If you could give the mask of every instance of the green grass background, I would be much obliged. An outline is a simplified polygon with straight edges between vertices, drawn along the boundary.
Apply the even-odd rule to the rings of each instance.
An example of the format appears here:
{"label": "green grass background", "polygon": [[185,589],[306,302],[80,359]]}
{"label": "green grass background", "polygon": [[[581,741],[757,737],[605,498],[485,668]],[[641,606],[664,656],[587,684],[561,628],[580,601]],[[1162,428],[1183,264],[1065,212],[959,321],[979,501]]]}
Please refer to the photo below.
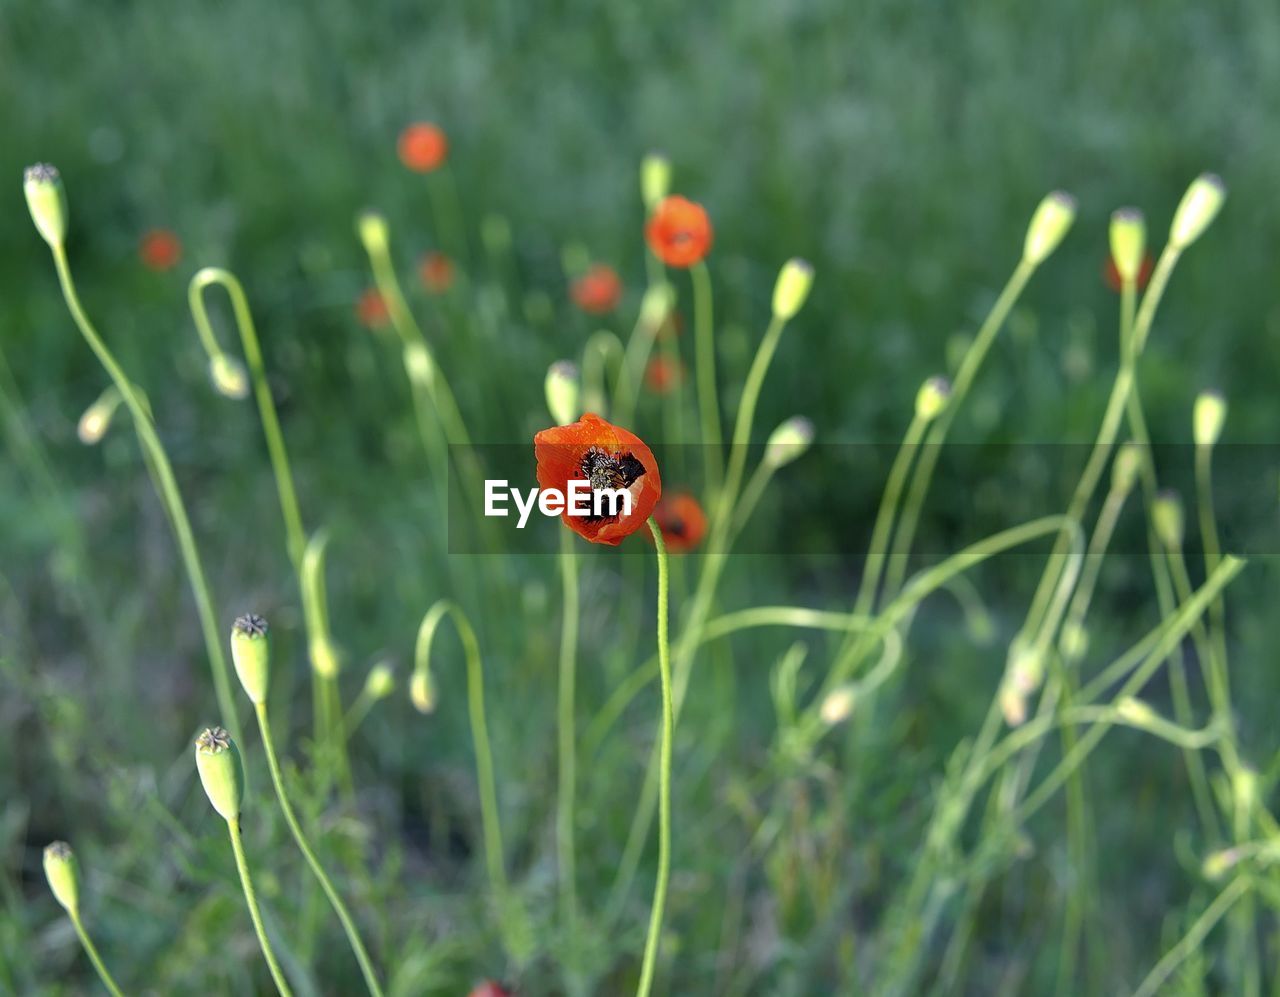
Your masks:
{"label": "green grass background", "polygon": [[[1115,369],[1115,297],[1101,280],[1109,212],[1122,204],[1144,208],[1157,244],[1185,184],[1204,168],[1222,173],[1231,193],[1222,217],[1180,265],[1142,364],[1143,395],[1156,439],[1187,440],[1194,393],[1216,385],[1230,398],[1229,442],[1273,442],[1280,339],[1275,181],[1280,148],[1280,12],[1273,3],[759,3],[225,3],[209,5],[10,0],[0,7],[0,206],[0,376],[10,397],[0,489],[0,882],[0,989],[77,993],[89,980],[39,876],[39,847],[67,836],[88,868],[88,904],[106,957],[133,989],[240,991],[262,984],[224,843],[191,777],[189,737],[215,714],[194,614],[170,537],[126,425],[93,450],[75,442],[75,420],[106,382],[63,310],[47,253],[29,225],[19,187],[22,166],[47,159],[62,170],[71,204],[71,256],[88,309],[152,401],[190,506],[222,613],[260,607],[277,625],[293,758],[304,761],[309,709],[298,613],[255,413],[211,394],[185,301],[185,280],[202,264],[227,265],[244,279],[265,345],[309,527],[333,526],[330,591],[349,698],[378,653],[407,658],[419,615],[453,583],[430,535],[431,503],[395,351],[357,325],[351,305],[369,279],[352,220],[366,206],[388,214],[401,270],[437,242],[424,186],[395,160],[395,134],[410,119],[441,122],[471,231],[470,272],[484,282],[477,221],[492,212],[510,219],[521,286],[550,296],[554,321],[531,326],[514,313],[483,334],[455,313],[448,336],[431,302],[414,297],[480,441],[520,442],[542,423],[541,371],[595,328],[569,306],[559,255],[572,242],[621,270],[629,292],[614,327],[625,334],[644,280],[637,161],[655,147],[672,157],[676,187],[712,212],[723,397],[730,407],[766,316],[775,269],[792,254],[815,262],[815,293],[782,347],[760,406],[760,434],[801,406],[826,442],[894,442],[921,379],[945,368],[948,340],[974,330],[1017,257],[1026,222],[1040,195],[1059,186],[1080,198],[1078,223],[1017,308],[956,428],[967,443],[1090,441]],[[834,944],[872,960],[886,899],[910,865],[934,779],[957,740],[976,729],[1042,561],[1013,557],[979,572],[998,636],[977,645],[944,599],[923,615],[904,681],[838,747],[835,785],[791,787],[816,809],[798,835],[829,854],[843,917],[826,933],[811,898],[788,902],[786,871],[732,861],[755,830],[725,799],[762,762],[772,731],[766,671],[791,640],[782,634],[732,644],[699,679],[680,734],[679,829],[664,992],[705,993],[719,988],[724,899],[742,876],[754,923],[749,991],[823,993]],[[443,671],[444,708],[425,721],[398,694],[354,744],[362,805],[356,814],[320,814],[328,853],[352,870],[383,966],[400,966],[402,992],[462,992],[475,977],[508,973],[478,893],[474,783],[459,660]],[[1079,979],[1110,993],[1134,984],[1207,899],[1182,766],[1174,750],[1118,732],[1089,769],[1090,810],[1098,827],[1094,941]],[[477,620],[489,655],[489,702],[513,871],[545,915],[553,909],[554,675],[558,589],[551,559],[520,561],[516,618]],[[860,564],[849,552],[867,535],[882,479],[849,478],[822,464],[804,480],[848,509],[834,522],[776,488],[753,525],[762,549],[794,537],[797,555],[733,573],[722,603],[848,604]],[[1066,861],[1060,808],[1027,829],[1035,850],[1000,873],[982,908],[963,974],[970,992],[1052,990]],[[656,716],[655,699],[642,697],[615,738],[582,766],[580,888],[588,910],[604,902]],[[1246,759],[1266,774],[1275,754],[1274,565],[1258,557],[1232,594],[1233,664]],[[591,558],[580,693],[583,724],[635,662],[631,597],[627,561]],[[1155,622],[1144,558],[1131,557],[1106,572],[1094,641],[1115,651]],[[648,906],[649,855],[619,930],[589,936],[600,993],[626,991]],[[280,918],[294,918],[300,869],[265,801],[251,840]],[[1074,468],[1020,467],[1059,503],[1032,507],[1016,481],[992,499],[1010,524],[1064,504]],[[358,981],[323,912],[308,952],[321,990],[341,993]],[[176,271],[152,275],[137,264],[137,238],[154,225],[175,229],[186,250]],[[944,513],[964,481],[940,481],[930,551],[967,536]],[[557,992],[547,956],[518,979],[529,993]],[[470,557],[453,568],[484,589],[485,562]],[[1277,468],[1261,466],[1250,486],[1274,495]],[[639,429],[660,439],[661,416],[648,400]],[[814,637],[813,674],[830,651]]]}

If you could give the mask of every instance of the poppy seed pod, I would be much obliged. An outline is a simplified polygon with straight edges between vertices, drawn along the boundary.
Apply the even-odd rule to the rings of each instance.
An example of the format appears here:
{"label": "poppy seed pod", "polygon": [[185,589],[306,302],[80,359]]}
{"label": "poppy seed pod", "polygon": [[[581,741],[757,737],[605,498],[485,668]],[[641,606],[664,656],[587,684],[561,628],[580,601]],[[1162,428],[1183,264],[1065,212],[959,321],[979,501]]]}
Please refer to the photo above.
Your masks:
{"label": "poppy seed pod", "polygon": [[374,701],[384,699],[394,691],[395,683],[393,671],[390,665],[385,662],[379,662],[372,667],[366,679],[365,688],[365,695]]}
{"label": "poppy seed pod", "polygon": [[249,380],[243,365],[236,359],[225,353],[218,353],[211,358],[209,368],[211,380],[217,391],[225,397],[232,399],[242,399],[249,394]]}
{"label": "poppy seed pod", "polygon": [[1197,446],[1208,447],[1214,446],[1220,437],[1225,421],[1227,410],[1226,398],[1218,391],[1208,390],[1200,393],[1195,400],[1193,415],[1193,437]]}
{"label": "poppy seed pod", "polygon": [[387,222],[381,214],[373,211],[364,211],[358,217],[357,228],[360,239],[367,253],[374,255],[385,253],[388,249],[389,239]]}
{"label": "poppy seed pod", "polygon": [[427,714],[433,712],[437,701],[435,684],[431,672],[426,669],[419,669],[412,674],[410,685],[410,697],[413,705],[420,713]]}
{"label": "poppy seed pod", "polygon": [[234,622],[230,640],[233,663],[241,684],[250,700],[256,705],[266,701],[269,684],[270,662],[270,648],[269,629],[266,619],[256,614],[250,613],[238,617]]}
{"label": "poppy seed pod", "polygon": [[580,398],[581,394],[578,367],[570,362],[563,359],[550,365],[545,378],[545,393],[548,409],[556,425],[567,425],[577,420],[580,414]]}
{"label": "poppy seed pod", "polygon": [[935,376],[926,380],[918,390],[915,401],[915,409],[916,417],[923,421],[931,421],[939,415],[945,408],[951,396],[951,384],[945,377]]}
{"label": "poppy seed pod", "polygon": [[819,712],[820,718],[825,725],[834,726],[844,721],[851,715],[856,704],[856,690],[852,684],[845,684],[831,691],[822,701]]}
{"label": "poppy seed pod", "polygon": [[1111,254],[1116,272],[1124,283],[1137,283],[1145,255],[1146,234],[1144,217],[1140,211],[1134,208],[1122,208],[1112,213],[1109,233]]}
{"label": "poppy seed pod", "polygon": [[57,902],[69,913],[74,915],[78,912],[79,889],[79,871],[78,862],[70,846],[64,841],[55,841],[46,847],[43,854],[44,871],[50,888]]}
{"label": "poppy seed pod", "polygon": [[195,742],[197,767],[203,787],[214,809],[228,822],[238,820],[242,809],[244,788],[244,775],[238,750],[227,731],[221,727],[212,727],[202,732]]}
{"label": "poppy seed pod", "polygon": [[31,217],[40,235],[52,249],[59,247],[64,243],[67,226],[67,210],[65,194],[58,170],[50,164],[36,164],[24,170],[24,194]]}
{"label": "poppy seed pod", "polygon": [[1058,247],[1073,223],[1076,211],[1076,203],[1073,197],[1063,191],[1054,191],[1045,197],[1038,206],[1028,227],[1024,245],[1024,262],[1034,266],[1040,265]]}
{"label": "poppy seed pod", "polygon": [[779,425],[770,436],[766,444],[763,460],[775,469],[781,468],[802,456],[811,446],[815,434],[814,425],[810,419],[802,416],[793,416]]}
{"label": "poppy seed pod", "polygon": [[1158,538],[1168,549],[1175,550],[1181,546],[1184,534],[1184,514],[1181,501],[1177,493],[1171,490],[1163,490],[1154,497],[1151,510],[1152,525]]}
{"label": "poppy seed pod", "polygon": [[640,174],[640,181],[642,200],[647,212],[652,212],[660,201],[669,194],[672,170],[670,160],[661,152],[651,152],[642,159]]}
{"label": "poppy seed pod", "polygon": [[1176,211],[1170,228],[1169,241],[1174,248],[1181,250],[1186,248],[1199,238],[1215,218],[1223,203],[1226,193],[1225,185],[1219,177],[1210,173],[1204,173],[1197,177],[1187,189]]}
{"label": "poppy seed pod", "polygon": [[1141,467],[1143,458],[1143,451],[1138,443],[1131,441],[1121,445],[1117,452],[1113,462],[1112,475],[1112,487],[1114,491],[1126,495],[1131,491]]}
{"label": "poppy seed pod", "polygon": [[772,308],[775,318],[787,322],[794,317],[804,305],[812,286],[814,274],[812,265],[800,258],[792,258],[785,263],[779,273],[773,293]]}
{"label": "poppy seed pod", "polygon": [[121,397],[116,387],[110,386],[82,414],[77,425],[77,436],[84,445],[94,445],[100,442],[108,431],[114,414],[121,401]]}

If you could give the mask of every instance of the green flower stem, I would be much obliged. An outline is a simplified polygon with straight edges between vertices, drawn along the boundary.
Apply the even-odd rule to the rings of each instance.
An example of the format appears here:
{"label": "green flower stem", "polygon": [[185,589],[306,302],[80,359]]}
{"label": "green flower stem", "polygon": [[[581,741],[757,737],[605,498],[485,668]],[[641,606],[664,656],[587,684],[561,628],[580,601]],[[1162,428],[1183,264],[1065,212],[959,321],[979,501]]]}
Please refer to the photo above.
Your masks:
{"label": "green flower stem", "polygon": [[612,364],[615,383],[621,375],[625,350],[619,338],[610,330],[600,330],[590,336],[583,347],[582,362],[582,388],[583,410],[596,413],[604,417],[609,413],[609,401],[606,395],[605,384],[609,374],[608,367]]}
{"label": "green flower stem", "polygon": [[[634,421],[640,386],[659,330],[670,313],[669,305],[662,315],[649,314],[642,308],[626,344],[614,387],[613,402],[617,423],[626,426]],[[663,283],[653,284],[654,288],[665,287]]]}
{"label": "green flower stem", "polygon": [[914,414],[890,470],[875,522],[854,611],[855,615],[866,615],[874,609],[894,519],[901,498],[907,475],[927,425],[926,420]]}
{"label": "green flower stem", "polygon": [[562,927],[567,938],[575,939],[577,914],[574,830],[576,777],[575,770],[576,735],[575,704],[576,655],[579,626],[579,582],[577,561],[570,530],[561,530],[559,559],[564,601],[559,656],[558,713],[558,792],[556,826]]}
{"label": "green flower stem", "polygon": [[234,740],[240,740],[240,725],[231,691],[228,666],[222,650],[216,614],[183,500],[166,453],[160,441],[152,418],[140,395],[90,321],[81,304],[70,271],[64,246],[56,245],[53,249],[53,257],[65,302],[85,340],[111,378],[129,410],[140,442],[154,470],[159,493],[170,520],[195,600],[221,715]]}
{"label": "green flower stem", "polygon": [[690,268],[693,297],[695,341],[695,361],[698,405],[701,428],[701,441],[705,450],[705,467],[708,495],[715,495],[718,491],[724,474],[722,449],[723,443],[717,385],[714,328],[713,295],[710,274],[705,262],[700,261]]}
{"label": "green flower stem", "polygon": [[271,776],[278,802],[294,839],[339,919],[360,967],[370,993],[380,997],[382,991],[370,959],[351,915],[319,860],[305,835],[289,800],[273,742],[266,703],[258,703],[256,707],[256,715]]}
{"label": "green flower stem", "polygon": [[278,963],[265,931],[242,842],[240,822],[236,819],[227,821],[227,826],[243,891],[260,947],[277,988],[282,997],[291,997],[292,993]]}
{"label": "green flower stem", "polygon": [[73,926],[88,957],[101,981],[108,991],[115,997],[122,997],[122,993],[119,987],[107,969],[96,947],[84,926],[78,911],[68,911]]}
{"label": "green flower stem", "polygon": [[1232,881],[1205,910],[1188,931],[1160,960],[1134,992],[1133,997],[1149,997],[1161,991],[1164,983],[1180,964],[1200,947],[1208,934],[1217,923],[1250,888],[1250,879],[1246,876],[1239,876]]}
{"label": "green flower stem", "polygon": [[652,986],[660,937],[671,863],[671,776],[675,715],[672,686],[668,622],[668,601],[669,579],[668,558],[660,528],[652,516],[647,522],[654,539],[658,569],[657,618],[657,640],[662,692],[662,719],[660,744],[659,843],[658,867],[648,932],[636,997],[647,997]]}

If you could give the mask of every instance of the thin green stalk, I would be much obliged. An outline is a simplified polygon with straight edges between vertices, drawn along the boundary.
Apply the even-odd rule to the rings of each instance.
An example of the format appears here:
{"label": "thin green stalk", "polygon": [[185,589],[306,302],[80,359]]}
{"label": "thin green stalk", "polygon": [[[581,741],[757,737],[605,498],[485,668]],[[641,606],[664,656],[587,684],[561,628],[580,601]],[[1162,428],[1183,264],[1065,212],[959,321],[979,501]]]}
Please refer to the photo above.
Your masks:
{"label": "thin green stalk", "polygon": [[605,383],[609,375],[608,368],[612,360],[614,382],[620,377],[626,351],[616,334],[609,330],[600,330],[590,336],[583,347],[582,364],[582,387],[583,409],[605,417],[609,414]]}
{"label": "thin green stalk", "polygon": [[150,414],[133,385],[90,321],[81,304],[71,274],[64,246],[58,244],[53,247],[53,257],[65,302],[85,340],[111,378],[129,410],[140,442],[154,468],[158,490],[171,522],[194,597],[213,678],[215,693],[223,720],[235,740],[239,740],[240,728],[230,684],[229,673],[217,628],[217,617],[180,490]]}
{"label": "thin green stalk", "polygon": [[668,624],[668,596],[669,580],[668,559],[661,531],[655,520],[650,517],[648,524],[654,540],[658,566],[657,635],[662,692],[662,709],[659,805],[659,847],[658,866],[650,920],[636,997],[647,997],[652,986],[659,943],[671,863],[671,773],[675,717],[672,684]]}
{"label": "thin green stalk", "polygon": [[256,715],[269,768],[278,802],[294,839],[339,919],[357,960],[370,993],[380,997],[382,991],[370,959],[352,917],[306,837],[289,800],[273,742],[266,703],[257,703]]}
{"label": "thin green stalk", "polygon": [[723,475],[722,435],[716,373],[712,285],[709,272],[705,262],[700,261],[690,268],[693,296],[695,339],[695,358],[698,404],[701,427],[701,441],[705,450],[705,466],[708,495],[715,495],[719,489]]}
{"label": "thin green stalk", "polygon": [[559,660],[558,731],[558,803],[556,820],[562,926],[567,938],[575,939],[577,915],[574,829],[576,776],[575,771],[576,734],[575,705],[576,656],[579,625],[579,583],[577,561],[573,548],[572,533],[561,529],[560,567],[563,595],[563,604]]}
{"label": "thin green stalk", "polygon": [[115,997],[123,997],[121,990],[107,969],[96,947],[87,931],[84,927],[78,911],[70,910],[69,917],[85,951],[101,981],[108,991]]}
{"label": "thin green stalk", "polygon": [[1198,949],[1214,926],[1249,889],[1250,882],[1247,877],[1241,876],[1234,879],[1205,910],[1188,931],[1161,959],[1133,993],[1133,997],[1149,997],[1159,992],[1168,978],[1185,959]]}
{"label": "thin green stalk", "polygon": [[243,891],[260,947],[278,991],[284,997],[291,997],[292,993],[282,972],[267,936],[263,923],[242,842],[240,822],[237,818],[226,822]]}
{"label": "thin green stalk", "polygon": [[894,519],[901,497],[906,478],[928,421],[915,414],[909,424],[890,470],[873,529],[860,587],[854,609],[854,614],[865,615],[874,609]]}
{"label": "thin green stalk", "polygon": [[661,282],[652,285],[643,302],[635,324],[625,346],[622,360],[616,378],[613,394],[613,410],[620,425],[630,425],[634,420],[639,390],[658,331],[669,316],[673,301],[673,292],[668,284]]}

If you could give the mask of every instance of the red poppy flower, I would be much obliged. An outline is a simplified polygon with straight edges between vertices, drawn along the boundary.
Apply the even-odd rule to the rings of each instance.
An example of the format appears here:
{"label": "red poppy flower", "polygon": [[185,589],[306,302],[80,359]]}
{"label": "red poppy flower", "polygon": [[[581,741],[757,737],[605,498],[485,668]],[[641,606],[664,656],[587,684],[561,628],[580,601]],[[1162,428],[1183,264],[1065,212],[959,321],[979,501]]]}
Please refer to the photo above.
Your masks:
{"label": "red poppy flower", "polygon": [[448,152],[448,140],[443,130],[434,124],[426,122],[418,122],[407,125],[400,134],[397,145],[399,157],[404,166],[413,171],[423,173],[430,172],[438,168],[445,162]]}
{"label": "red poppy flower", "polygon": [[362,293],[357,301],[355,310],[358,319],[366,328],[377,329],[385,327],[389,319],[389,312],[385,301],[379,292],[373,288],[369,288]]}
{"label": "red poppy flower", "polygon": [[685,376],[685,369],[683,364],[676,358],[660,355],[652,358],[648,363],[645,374],[645,381],[648,388],[658,394],[667,394],[674,390],[683,383]]}
{"label": "red poppy flower", "polygon": [[594,264],[581,276],[574,280],[571,286],[571,295],[574,301],[584,312],[594,315],[606,314],[614,310],[620,302],[622,291],[622,283],[616,271],[606,264]]}
{"label": "red poppy flower", "polygon": [[180,240],[173,232],[166,229],[154,229],[144,234],[139,245],[139,256],[144,266],[154,271],[166,271],[175,266],[181,258],[182,248]]}
{"label": "red poppy flower", "polygon": [[688,268],[702,260],[710,250],[713,240],[713,229],[705,209],[700,205],[680,196],[669,196],[660,201],[646,225],[646,237],[650,248],[656,257],[668,266],[676,268]]}
{"label": "red poppy flower", "polygon": [[663,497],[654,509],[653,516],[661,530],[667,549],[674,553],[685,553],[697,547],[701,542],[707,530],[707,520],[702,507],[694,496],[685,492],[677,492]]}
{"label": "red poppy flower", "polygon": [[514,991],[510,990],[495,982],[489,980],[485,980],[475,986],[470,992],[468,997],[514,997]]}
{"label": "red poppy flower", "polygon": [[[1102,274],[1106,283],[1113,291],[1119,293],[1122,289],[1122,280],[1113,258],[1109,254]],[[1136,280],[1136,288],[1141,291],[1147,284],[1154,266],[1154,260],[1150,254],[1146,253],[1143,257]]]}
{"label": "red poppy flower", "polygon": [[451,259],[443,253],[438,251],[427,252],[419,264],[419,274],[422,282],[428,291],[434,294],[439,294],[448,290],[453,284],[455,268]]}
{"label": "red poppy flower", "polygon": [[650,449],[635,435],[588,412],[578,422],[541,431],[534,438],[539,488],[556,490],[568,498],[570,481],[588,481],[593,494],[602,489],[626,489],[631,495],[631,512],[626,515],[570,515],[567,509],[561,517],[566,526],[591,542],[616,546],[626,537],[643,527],[661,496],[661,481],[658,466]]}

